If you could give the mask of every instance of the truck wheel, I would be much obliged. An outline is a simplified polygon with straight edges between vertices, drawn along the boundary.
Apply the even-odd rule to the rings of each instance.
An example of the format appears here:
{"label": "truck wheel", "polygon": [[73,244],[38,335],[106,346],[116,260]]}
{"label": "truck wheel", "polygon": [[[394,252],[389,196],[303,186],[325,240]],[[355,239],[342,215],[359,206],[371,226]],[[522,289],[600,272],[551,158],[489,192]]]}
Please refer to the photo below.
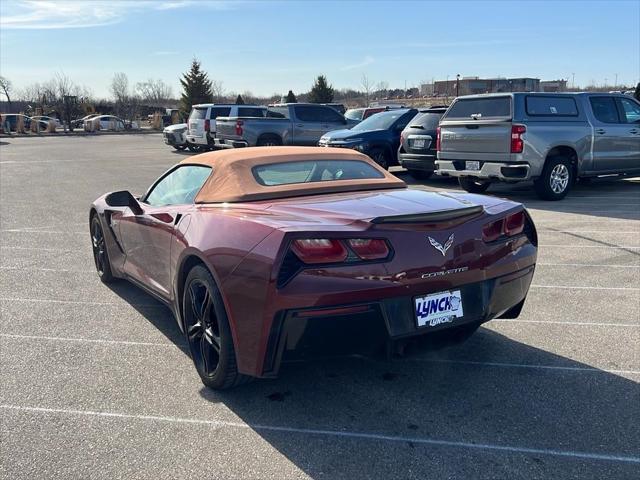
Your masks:
{"label": "truck wheel", "polygon": [[483,193],[490,187],[490,182],[485,180],[481,180],[473,177],[459,177],[458,180],[460,186],[466,191],[470,193]]}
{"label": "truck wheel", "polygon": [[275,135],[264,135],[259,138],[257,142],[257,146],[278,146],[282,145],[282,142],[280,138]]}
{"label": "truck wheel", "polygon": [[574,173],[570,160],[564,157],[552,157],[547,160],[540,177],[534,181],[534,187],[537,194],[541,199],[555,201],[563,199],[570,189],[574,181]]}

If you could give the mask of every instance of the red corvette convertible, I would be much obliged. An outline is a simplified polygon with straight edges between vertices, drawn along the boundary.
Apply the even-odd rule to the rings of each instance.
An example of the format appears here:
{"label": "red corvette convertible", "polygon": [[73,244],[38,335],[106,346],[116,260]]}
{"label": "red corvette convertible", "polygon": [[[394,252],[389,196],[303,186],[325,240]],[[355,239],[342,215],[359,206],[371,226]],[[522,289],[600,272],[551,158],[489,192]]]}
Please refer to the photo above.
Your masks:
{"label": "red corvette convertible", "polygon": [[167,171],[139,199],[126,191],[109,193],[96,200],[90,209],[90,225],[96,269],[103,282],[125,278],[169,305],[186,337],[195,366],[204,384],[217,389],[232,387],[251,377],[274,377],[282,361],[338,353],[370,353],[426,335],[442,335],[464,340],[484,322],[497,317],[514,318],[519,315],[532,280],[537,254],[537,236],[533,222],[521,204],[492,197],[458,193],[433,193],[408,189],[405,183],[379,167],[366,156],[349,149],[302,147],[262,147],[213,152],[191,157]]}

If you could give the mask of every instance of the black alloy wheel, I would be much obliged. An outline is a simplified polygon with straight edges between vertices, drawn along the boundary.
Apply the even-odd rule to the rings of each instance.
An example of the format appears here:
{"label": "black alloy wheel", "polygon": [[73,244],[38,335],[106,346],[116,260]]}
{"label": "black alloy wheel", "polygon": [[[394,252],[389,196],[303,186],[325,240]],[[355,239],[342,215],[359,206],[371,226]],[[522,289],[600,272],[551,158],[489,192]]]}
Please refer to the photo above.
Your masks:
{"label": "black alloy wheel", "polygon": [[198,265],[189,272],[185,284],[183,299],[183,306],[185,333],[192,359],[203,384],[213,389],[226,389],[244,382],[248,377],[238,373],[233,342],[223,301],[220,293],[210,272],[203,265]]}
{"label": "black alloy wheel", "polygon": [[113,281],[114,277],[113,277],[110,264],[104,235],[100,221],[96,213],[91,220],[91,237],[94,260],[97,272],[102,282],[109,283]]}

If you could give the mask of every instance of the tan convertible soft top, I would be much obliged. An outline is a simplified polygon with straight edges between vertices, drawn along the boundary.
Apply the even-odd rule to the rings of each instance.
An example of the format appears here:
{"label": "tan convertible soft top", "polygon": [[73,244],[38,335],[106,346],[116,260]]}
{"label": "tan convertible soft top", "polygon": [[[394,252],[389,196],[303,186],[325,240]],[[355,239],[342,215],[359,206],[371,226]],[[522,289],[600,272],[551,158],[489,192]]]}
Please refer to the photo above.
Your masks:
{"label": "tan convertible soft top", "polygon": [[[251,147],[217,151],[202,154],[183,160],[182,164],[197,164],[211,166],[212,172],[195,198],[196,203],[240,202],[283,198],[306,195],[395,188],[407,188],[406,184],[380,167],[367,156],[350,149],[318,147]],[[256,166],[299,161],[312,161],[315,160],[346,160],[366,162],[382,174],[381,178],[350,180],[332,180],[269,186],[258,183],[251,169]]]}

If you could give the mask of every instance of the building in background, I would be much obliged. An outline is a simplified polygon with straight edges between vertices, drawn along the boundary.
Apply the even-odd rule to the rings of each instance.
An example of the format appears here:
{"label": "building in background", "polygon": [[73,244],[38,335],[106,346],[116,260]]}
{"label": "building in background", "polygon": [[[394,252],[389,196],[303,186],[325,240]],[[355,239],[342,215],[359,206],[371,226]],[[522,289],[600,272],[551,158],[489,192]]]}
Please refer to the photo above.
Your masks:
{"label": "building in background", "polygon": [[[540,91],[540,79],[527,77],[519,78],[490,78],[484,79],[477,77],[462,77],[459,81],[458,94],[462,95],[492,93],[517,92],[527,92]],[[456,96],[456,85],[457,81],[455,78],[444,81],[435,81],[433,88],[435,96]]]}
{"label": "building in background", "polygon": [[540,84],[541,91],[546,92],[563,92],[567,91],[567,80],[559,79],[560,80],[546,81],[541,81]]}

